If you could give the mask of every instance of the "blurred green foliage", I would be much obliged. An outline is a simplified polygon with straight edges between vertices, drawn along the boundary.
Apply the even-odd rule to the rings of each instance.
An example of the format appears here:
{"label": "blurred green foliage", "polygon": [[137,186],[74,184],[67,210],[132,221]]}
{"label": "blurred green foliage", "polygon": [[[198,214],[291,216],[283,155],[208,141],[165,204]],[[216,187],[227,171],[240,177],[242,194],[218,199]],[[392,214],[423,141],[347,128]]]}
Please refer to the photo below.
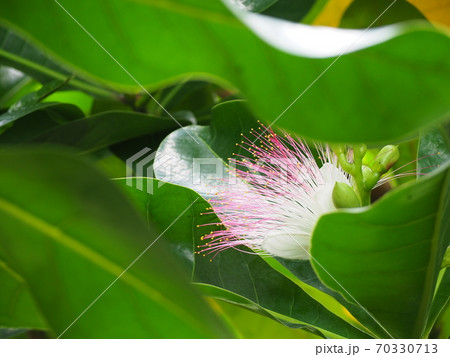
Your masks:
{"label": "blurred green foliage", "polygon": [[[0,13],[0,285],[0,338],[70,337],[75,338],[294,338],[449,337],[449,273],[440,266],[450,236],[443,223],[448,222],[448,191],[450,74],[448,29],[424,20],[435,17],[420,0],[398,2],[371,27],[393,24],[389,27],[355,33],[331,27],[325,38],[309,23],[332,24],[348,28],[367,28],[389,5],[387,1],[329,1],[251,0],[225,1],[179,0],[63,0],[57,1],[22,0],[5,2]],[[304,137],[311,143],[317,140],[346,143],[367,143],[373,150],[386,143],[399,144],[400,160],[393,169],[395,189],[369,208],[339,212],[322,217],[314,233],[312,254],[319,261],[291,261],[263,257],[231,250],[220,253],[213,261],[194,253],[206,228],[196,225],[219,221],[215,215],[200,215],[210,207],[199,192],[189,190],[192,159],[210,157],[226,160],[234,154],[247,155],[236,143],[258,123],[258,119]],[[154,191],[136,190],[137,180],[126,186],[126,160],[147,146],[156,155],[171,155],[179,175],[168,184],[149,177],[144,183]],[[342,7],[335,19],[330,19],[332,5]],[[162,170],[155,169],[156,177],[162,179]],[[338,285],[327,272],[338,278]]]}

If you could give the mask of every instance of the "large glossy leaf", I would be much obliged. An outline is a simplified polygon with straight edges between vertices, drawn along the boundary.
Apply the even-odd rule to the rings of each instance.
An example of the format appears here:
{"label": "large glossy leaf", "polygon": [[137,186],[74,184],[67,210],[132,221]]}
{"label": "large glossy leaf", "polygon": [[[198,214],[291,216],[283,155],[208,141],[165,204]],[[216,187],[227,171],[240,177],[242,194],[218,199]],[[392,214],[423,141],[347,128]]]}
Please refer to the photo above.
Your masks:
{"label": "large glossy leaf", "polygon": [[[218,185],[227,183],[222,179],[227,177],[227,169],[228,159],[232,157],[233,153],[238,154],[245,153],[244,149],[235,145],[242,140],[241,134],[248,134],[251,129],[259,125],[243,101],[238,100],[222,103],[213,108],[211,126],[193,125],[174,131],[163,140],[156,153],[154,169],[156,178],[193,189],[204,197],[208,197],[216,192]],[[214,169],[211,169],[210,165],[214,165]],[[168,171],[167,164],[171,165]]]}
{"label": "large glossy leaf", "polygon": [[[169,129],[174,129],[179,127],[173,119],[157,117],[135,112],[123,111],[107,111],[61,125],[46,132],[32,139],[33,142],[61,144],[74,147],[84,152],[94,151],[125,140],[151,133],[155,133]],[[186,124],[185,120],[180,119],[181,123]]]}
{"label": "large glossy leaf", "polygon": [[[225,79],[224,86],[239,88],[261,118],[271,122],[283,113],[276,124],[307,136],[330,141],[357,142],[378,142],[392,140],[416,132],[419,128],[444,119],[448,112],[449,92],[449,65],[446,58],[450,45],[446,32],[425,23],[403,24],[359,33],[352,30],[316,28],[253,13],[241,12],[230,6],[249,29],[242,25],[218,0],[205,2],[196,0],[169,1],[137,0],[90,1],[66,0],[60,2],[140,83],[157,85],[187,74],[194,78]],[[23,0],[6,3],[3,7],[2,17],[20,27],[67,61],[97,76],[120,84],[135,85],[134,81],[55,3],[49,4],[36,0],[26,1],[27,9],[35,14],[36,22],[23,14]],[[334,59],[320,59],[315,57],[338,57],[342,52],[358,51],[342,56],[334,64]],[[423,92],[432,92],[433,96],[424,99]],[[148,41],[147,33],[159,34]],[[299,100],[283,112],[300,95]],[[44,15],[48,21],[37,21]],[[122,85],[121,90],[131,89]]]}
{"label": "large glossy leaf", "polygon": [[312,238],[311,252],[314,258],[313,265],[319,276],[327,285],[344,295],[348,301],[364,306],[394,337],[421,337],[424,332],[432,300],[438,272],[450,236],[448,229],[449,212],[449,194],[448,163],[432,174],[416,183],[407,184],[402,188],[388,194],[369,209],[335,213],[324,216],[319,220]]}
{"label": "large glossy leaf", "polygon": [[[193,113],[197,121],[203,121],[205,116],[207,117],[210,115],[211,107],[217,103],[219,99],[216,93],[221,91],[221,90],[209,82],[201,81],[183,81],[175,85],[163,89],[156,94],[160,103],[168,112],[173,113],[184,111],[188,111]],[[147,97],[144,97],[148,99],[147,110],[150,113],[161,116],[166,114],[162,108],[154,101]]]}
{"label": "large glossy leaf", "polygon": [[48,97],[43,100],[45,102],[56,102],[63,103],[72,104],[76,106],[81,109],[86,116],[90,114],[94,100],[94,98],[86,93],[81,91],[71,90],[67,90],[63,91],[59,91],[52,94]]}
{"label": "large glossy leaf", "polygon": [[[344,312],[344,318],[351,314],[354,323],[357,321],[379,338],[390,338],[389,334],[376,319],[362,307],[347,301],[342,295],[323,284],[312,267],[311,261],[302,261],[288,260],[280,258],[276,258],[287,271],[288,269],[288,273],[276,265],[274,267],[283,274],[288,277],[293,274],[297,279],[293,279],[297,284],[302,286],[313,294],[314,294],[315,298],[323,302],[327,307],[332,309],[336,313],[340,313]],[[335,299],[330,301],[329,298],[323,298],[317,291],[322,292]],[[339,303],[337,306],[335,301]]]}
{"label": "large glossy leaf", "polygon": [[6,130],[0,135],[0,144],[3,149],[11,145],[22,143],[58,126],[64,121],[69,118],[74,114],[77,116],[82,113],[79,109],[71,105],[55,103],[40,109],[39,109],[24,116],[15,121],[12,126],[8,126],[2,127]]}
{"label": "large glossy leaf", "polygon": [[[0,175],[2,182],[0,186],[0,254],[8,265],[26,282],[30,293],[46,321],[52,336],[58,336],[79,317],[62,337],[128,338],[156,337],[231,337],[227,330],[211,311],[206,303],[187,282],[183,271],[167,252],[162,238],[144,254],[140,256],[158,237],[153,229],[149,230],[129,202],[116,187],[90,165],[61,152],[35,150],[31,151],[12,151],[0,154]],[[125,274],[120,275],[137,257],[141,257]],[[100,299],[94,300],[107,289]],[[80,316],[89,305],[89,310]],[[179,207],[181,212],[187,207]]]}
{"label": "large glossy leaf", "polygon": [[21,72],[13,68],[5,66],[0,65],[0,109],[6,109],[9,107],[21,96],[20,93],[35,85],[31,79]]}
{"label": "large glossy leaf", "polygon": [[5,127],[10,125],[15,121],[37,111],[44,110],[50,114],[52,113],[59,114],[60,122],[68,121],[72,119],[76,119],[82,117],[83,113],[75,106],[68,104],[64,104],[52,102],[42,102],[42,100],[65,85],[66,81],[52,81],[36,91],[26,95],[11,106],[8,111],[0,115],[0,130]]}
{"label": "large glossy leaf", "polygon": [[[46,83],[55,80],[63,80],[75,72],[75,70],[70,70],[54,58],[47,52],[31,41],[29,41],[23,36],[0,23],[0,63],[16,68],[33,77],[42,83]],[[114,93],[99,86],[88,82],[82,79],[76,78],[71,83],[72,86],[104,97],[113,97]]]}
{"label": "large glossy leaf", "polygon": [[[359,338],[368,338],[369,336],[358,329],[345,322],[328,310],[294,283],[272,268],[260,257],[249,252],[245,253],[233,249],[223,252],[211,261],[209,257],[196,254],[197,245],[201,244],[200,237],[211,229],[197,226],[212,222],[219,222],[215,215],[200,215],[208,211],[209,204],[194,192],[186,188],[145,178],[147,184],[153,185],[153,192],[150,196],[146,192],[135,189],[137,181],[126,188],[136,204],[149,221],[156,222],[161,228],[166,226],[180,213],[173,208],[185,206],[195,202],[167,231],[170,247],[184,264],[186,270],[191,274],[194,281],[200,284],[204,293],[212,297],[239,305],[285,324],[297,327],[307,324],[331,336]],[[124,186],[125,180],[121,179],[116,181]]]}
{"label": "large glossy leaf", "polygon": [[33,299],[23,278],[1,259],[0,262],[0,281],[2,288],[2,292],[0,295],[0,327],[3,326],[16,329],[20,328],[43,329],[48,329],[47,325]]}
{"label": "large glossy leaf", "polygon": [[0,145],[13,144],[26,141],[42,133],[63,123],[83,117],[83,113],[77,106],[70,104],[54,102],[42,102],[49,96],[66,84],[66,81],[53,81],[48,83],[36,91],[27,94],[14,103],[6,112],[0,115]]}
{"label": "large glossy leaf", "polygon": [[252,312],[239,306],[216,300],[215,301],[226,318],[235,329],[241,338],[252,339],[258,338],[279,339],[300,339],[298,338],[307,339],[319,338],[320,337],[304,329],[295,329],[284,326],[273,320],[258,314]]}
{"label": "large glossy leaf", "polygon": [[10,91],[15,87],[22,81],[27,77],[21,72],[14,69],[6,66],[0,65],[0,98],[4,97]]}

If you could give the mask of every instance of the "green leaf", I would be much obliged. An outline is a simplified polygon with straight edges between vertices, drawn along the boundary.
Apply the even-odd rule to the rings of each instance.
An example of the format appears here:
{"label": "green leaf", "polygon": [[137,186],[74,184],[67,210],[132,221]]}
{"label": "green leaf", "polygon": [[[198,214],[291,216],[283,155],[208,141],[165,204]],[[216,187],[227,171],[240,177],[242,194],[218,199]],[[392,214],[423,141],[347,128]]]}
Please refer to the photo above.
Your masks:
{"label": "green leaf", "polygon": [[354,0],[317,0],[312,8],[302,21],[304,23],[308,24],[312,24],[320,26],[338,27],[341,20],[343,14],[348,7]]}
{"label": "green leaf", "polygon": [[435,332],[434,336],[438,338],[445,339],[449,339],[450,337],[450,309],[447,305],[447,308],[443,311],[441,315],[440,315],[435,327]]}
{"label": "green leaf", "polygon": [[[32,140],[34,142],[60,144],[74,147],[80,150],[84,153],[94,151],[125,140],[151,133],[155,133],[169,129],[173,129],[179,127],[173,119],[157,117],[144,114],[126,111],[107,111],[61,125],[42,134]],[[187,124],[185,120],[180,123]]]}
{"label": "green leaf", "polygon": [[[165,1],[133,0],[113,0],[108,2],[84,0],[67,0],[59,2],[137,80],[153,89],[187,76],[191,79],[208,79],[231,90],[239,89],[259,117],[269,123],[279,117],[276,124],[311,138],[334,142],[354,142],[381,143],[414,136],[421,127],[444,121],[448,116],[448,105],[450,98],[449,63],[446,56],[450,49],[450,42],[446,30],[421,22],[399,24],[384,28],[367,30],[323,29],[252,13],[239,11],[226,2],[244,24],[231,15],[225,6],[217,0],[205,2],[194,0]],[[33,18],[23,15],[24,1],[10,1],[3,5],[1,17],[29,34],[66,61],[95,76],[111,82],[114,87],[127,92],[138,92],[138,86],[55,2],[46,4],[38,0],[26,0],[27,11],[36,14]],[[154,36],[149,44],[148,33],[165,35]],[[425,92],[434,94],[423,101]],[[45,17],[45,22],[38,20]]]}
{"label": "green leaf", "polygon": [[[365,310],[359,306],[349,302],[340,294],[324,285],[317,275],[312,266],[310,261],[299,261],[276,258],[279,263],[292,274],[302,282],[300,283],[291,277],[291,280],[296,281],[298,285],[303,286],[304,290],[306,285],[312,296],[326,306],[331,311],[340,316],[353,323],[358,322],[379,338],[388,338],[390,337],[374,318]],[[290,276],[277,266],[271,265],[284,275],[288,277]],[[317,290],[328,295],[325,299],[317,293]]]}
{"label": "green leaf", "polygon": [[[153,229],[148,229],[131,204],[115,186],[89,164],[66,154],[61,150],[54,152],[35,149],[31,151],[11,151],[0,154],[0,175],[2,179],[0,190],[0,253],[6,263],[24,279],[35,302],[48,324],[51,336],[58,336],[74,323],[62,336],[69,338],[175,338],[232,337],[227,330],[192,286],[188,283],[182,270],[166,249],[163,237],[154,244],[158,236]],[[123,276],[125,269],[139,257]]]}
{"label": "green leaf", "polygon": [[429,313],[437,276],[450,235],[444,223],[449,221],[448,172],[448,164],[416,183],[408,184],[388,194],[369,208],[329,214],[322,217],[317,224],[312,238],[311,253],[314,258],[313,265],[318,275],[325,284],[344,295],[348,301],[361,305],[377,319],[392,336],[404,338],[418,338],[422,336]]}
{"label": "green leaf", "polygon": [[434,295],[433,301],[428,320],[426,330],[424,335],[428,336],[439,316],[443,312],[445,308],[449,306],[450,296],[450,270],[445,268],[442,272],[442,276],[440,280],[439,285]]}
{"label": "green leaf", "polygon": [[450,147],[449,136],[443,127],[437,127],[423,133],[420,137],[418,151],[418,175],[428,174],[450,160]]}
{"label": "green leaf", "polygon": [[271,319],[252,312],[235,305],[223,302],[219,300],[217,303],[225,317],[238,332],[241,338],[255,338],[284,339],[288,338],[297,339],[316,339],[321,337],[305,329],[295,329],[284,326]]}
{"label": "green leaf", "polygon": [[62,91],[56,92],[52,94],[48,97],[43,100],[46,102],[52,102],[67,103],[72,104],[80,108],[86,116],[90,114],[94,98],[81,91],[69,90],[71,91]]}
{"label": "green leaf", "polygon": [[0,98],[3,97],[16,86],[25,79],[26,76],[23,73],[12,68],[0,65]]}
{"label": "green leaf", "polygon": [[60,80],[55,80],[48,83],[44,85],[38,90],[28,94],[24,96],[19,100],[11,106],[10,111],[15,111],[21,109],[25,107],[31,106],[40,102],[49,96],[62,88],[70,81],[71,77],[68,77],[62,81]]}
{"label": "green leaf", "polygon": [[[294,283],[273,269],[258,255],[242,252],[232,249],[222,252],[210,262],[210,257],[194,254],[197,245],[201,244],[200,237],[212,229],[200,225],[219,221],[214,214],[202,215],[211,206],[194,192],[186,188],[148,178],[143,180],[154,186],[152,195],[136,189],[136,180],[126,189],[132,197],[136,205],[149,221],[156,222],[161,228],[166,227],[179,215],[179,210],[173,207],[183,207],[195,202],[167,231],[171,249],[184,264],[186,271],[192,274],[192,279],[201,285],[204,294],[239,305],[280,322],[297,328],[307,324],[325,333],[350,338],[368,338],[369,336],[341,319],[329,311]],[[123,185],[126,180],[122,179],[117,182]]]}
{"label": "green leaf", "polygon": [[2,127],[6,129],[0,136],[0,146],[6,147],[25,142],[47,131],[60,125],[65,120],[72,117],[72,115],[79,117],[81,112],[76,107],[63,104],[55,104],[55,105],[39,109],[20,118],[9,125]]}
{"label": "green leaf", "polygon": [[[32,41],[26,39],[24,35],[20,35],[14,31],[8,28],[10,24],[4,25],[0,20],[0,63],[13,67],[29,75],[42,83],[46,83],[55,80],[64,80],[74,72],[69,70],[45,51],[40,48]],[[114,93],[81,79],[73,79],[70,85],[104,97],[113,97]]]}
{"label": "green leaf", "polygon": [[26,94],[26,91],[36,86],[32,79],[26,76],[21,72],[13,68],[5,66],[0,65],[0,109],[7,108],[21,97]]}
{"label": "green leaf", "polygon": [[51,102],[42,102],[67,82],[53,81],[48,83],[38,90],[27,94],[20,99],[11,106],[8,111],[0,115],[0,141],[0,145],[11,145],[26,141],[60,124],[83,117],[83,113],[76,105]]}
{"label": "green leaf", "polygon": [[[373,25],[374,27],[383,26],[399,22],[417,19],[425,19],[424,15],[412,4],[405,0],[398,0],[394,3],[390,0],[376,0],[372,1],[354,0],[345,12],[341,20],[340,27],[347,28],[366,28],[373,23]],[[375,23],[372,22],[377,19]]]}
{"label": "green leaf", "polygon": [[450,267],[450,247],[447,247],[447,249],[444,255],[443,261],[441,267],[441,268],[445,268]]}
{"label": "green leaf", "polygon": [[76,106],[72,105],[49,102],[43,102],[41,101],[66,84],[67,80],[62,82],[58,80],[56,81],[52,81],[45,85],[37,91],[28,94],[12,105],[7,112],[0,115],[0,129],[11,126],[10,125],[15,121],[37,111],[44,110],[51,115],[57,116],[61,122],[63,122],[83,117],[83,113]]}
{"label": "green leaf", "polygon": [[293,1],[289,0],[279,0],[273,4],[273,5],[261,12],[262,14],[283,19],[297,22],[301,20],[311,9],[316,0]]}
{"label": "green leaf", "polygon": [[33,299],[23,278],[9,267],[4,261],[0,260],[0,280],[2,288],[2,294],[0,294],[0,326],[5,326],[16,329],[26,328],[31,329],[46,329],[47,325]]}
{"label": "green leaf", "polygon": [[[192,112],[196,118],[202,118],[210,116],[211,107],[217,104],[218,98],[217,92],[221,90],[209,82],[201,81],[183,81],[174,86],[171,86],[160,91],[160,103],[168,112],[173,113],[184,111]],[[159,115],[167,115],[156,102],[147,97],[149,101],[147,107],[147,112]]]}
{"label": "green leaf", "polygon": [[[248,109],[245,102],[241,100],[235,100],[216,105],[212,111],[212,120],[210,126],[193,125],[174,131],[163,140],[156,153],[154,169],[156,178],[193,189],[205,197],[215,193],[217,185],[222,183],[216,179],[226,177],[228,159],[235,155],[245,154],[245,150],[237,145],[242,139],[241,134],[248,134],[251,129],[259,126],[258,122]],[[203,160],[208,159],[221,159],[215,162],[215,174],[211,172],[210,162],[199,162],[199,183],[195,179],[194,158]],[[170,165],[170,177],[166,177],[167,173],[167,161]]]}
{"label": "green leaf", "polygon": [[[202,283],[212,285],[232,292],[253,302],[252,304],[260,307],[269,312],[274,312],[273,317],[279,321],[287,316],[295,324],[307,324],[318,329],[324,333],[328,331],[337,335],[349,338],[368,338],[368,335],[352,326],[329,311],[312,297],[290,280],[286,278],[273,269],[261,258],[248,251],[247,253],[229,249],[215,257],[211,263],[207,257],[198,256],[195,261],[195,280]],[[224,297],[227,302],[231,297]]]}

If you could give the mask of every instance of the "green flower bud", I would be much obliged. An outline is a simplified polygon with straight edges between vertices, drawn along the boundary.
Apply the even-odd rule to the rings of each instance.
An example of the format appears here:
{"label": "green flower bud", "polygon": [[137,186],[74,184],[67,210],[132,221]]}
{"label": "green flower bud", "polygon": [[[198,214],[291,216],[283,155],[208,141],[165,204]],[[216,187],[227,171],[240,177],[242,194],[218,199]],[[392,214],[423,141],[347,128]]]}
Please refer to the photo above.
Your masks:
{"label": "green flower bud", "polygon": [[398,160],[400,155],[399,152],[398,147],[393,145],[387,145],[381,149],[378,155],[372,168],[372,171],[382,174],[386,173]]}
{"label": "green flower bud", "polygon": [[369,167],[365,165],[363,165],[362,169],[364,185],[367,190],[370,190],[375,186],[379,179],[381,175],[379,172],[375,172]]}
{"label": "green flower bud", "polygon": [[340,182],[336,182],[332,192],[332,196],[333,202],[336,208],[350,208],[357,207],[361,206],[360,201],[358,197],[355,192],[348,184]]}

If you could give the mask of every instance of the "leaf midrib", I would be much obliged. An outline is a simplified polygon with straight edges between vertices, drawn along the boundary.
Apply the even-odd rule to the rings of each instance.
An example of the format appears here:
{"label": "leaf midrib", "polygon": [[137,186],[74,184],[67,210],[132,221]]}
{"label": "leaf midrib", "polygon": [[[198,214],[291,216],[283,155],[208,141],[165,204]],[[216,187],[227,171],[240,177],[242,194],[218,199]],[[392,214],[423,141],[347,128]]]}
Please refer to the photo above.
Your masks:
{"label": "leaf midrib", "polygon": [[[30,227],[42,233],[62,245],[77,253],[116,278],[124,272],[125,268],[109,260],[90,248],[76,241],[75,239],[36,216],[5,200],[0,197],[0,210],[21,221]],[[165,298],[165,296],[154,289],[146,283],[127,271],[120,279],[129,285],[160,305],[172,314],[177,314],[195,326],[200,327],[197,321],[177,305]]]}

